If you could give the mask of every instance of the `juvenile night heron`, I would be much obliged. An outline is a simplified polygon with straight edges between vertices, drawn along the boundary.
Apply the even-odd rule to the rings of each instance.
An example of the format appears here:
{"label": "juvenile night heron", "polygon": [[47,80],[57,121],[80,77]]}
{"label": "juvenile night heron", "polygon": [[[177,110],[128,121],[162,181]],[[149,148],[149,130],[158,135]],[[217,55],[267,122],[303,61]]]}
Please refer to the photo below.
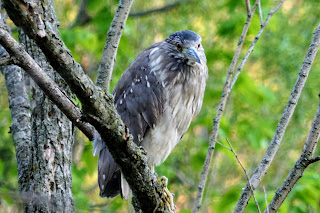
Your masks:
{"label": "juvenile night heron", "polygon": [[[136,144],[143,147],[147,152],[147,158],[149,167],[153,170],[155,166],[163,162],[168,156],[180,140],[187,130],[193,117],[199,113],[202,105],[208,72],[204,50],[201,44],[201,37],[193,31],[187,30],[175,32],[163,41],[153,44],[141,53],[125,71],[118,82],[113,92],[115,102],[114,104],[124,123],[128,128],[133,137]],[[127,198],[130,194],[130,188],[122,176],[118,167],[98,134],[95,134],[93,153],[95,155],[99,154],[98,167],[98,181],[100,189],[100,196],[105,197],[114,197],[120,193],[123,198]]]}

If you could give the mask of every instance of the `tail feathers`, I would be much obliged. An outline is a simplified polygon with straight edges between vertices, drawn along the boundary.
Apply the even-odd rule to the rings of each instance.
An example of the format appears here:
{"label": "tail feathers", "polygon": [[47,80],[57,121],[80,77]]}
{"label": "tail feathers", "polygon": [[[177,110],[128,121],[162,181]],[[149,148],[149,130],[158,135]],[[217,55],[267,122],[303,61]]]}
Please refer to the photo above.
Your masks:
{"label": "tail feathers", "polygon": [[125,179],[121,173],[121,197],[125,199],[129,199],[131,195],[131,191],[132,192],[127,181]]}
{"label": "tail feathers", "polygon": [[100,151],[98,163],[98,182],[100,190],[100,196],[102,197],[106,197],[110,198],[114,197],[120,193],[121,187],[121,175],[120,171],[118,167],[107,148],[106,147]]}
{"label": "tail feathers", "polygon": [[99,154],[98,165],[98,182],[100,190],[100,197],[106,197],[111,198],[116,196],[120,193],[122,198],[127,199],[131,196],[131,190],[127,182],[121,173],[119,168],[115,162],[111,154],[105,145],[97,131],[95,131],[93,143],[93,155],[95,156]]}
{"label": "tail feathers", "polygon": [[101,150],[105,148],[106,146],[102,140],[100,135],[96,130],[94,133],[94,137],[92,143],[93,141],[93,151],[92,149],[93,156],[95,156],[99,154]]}

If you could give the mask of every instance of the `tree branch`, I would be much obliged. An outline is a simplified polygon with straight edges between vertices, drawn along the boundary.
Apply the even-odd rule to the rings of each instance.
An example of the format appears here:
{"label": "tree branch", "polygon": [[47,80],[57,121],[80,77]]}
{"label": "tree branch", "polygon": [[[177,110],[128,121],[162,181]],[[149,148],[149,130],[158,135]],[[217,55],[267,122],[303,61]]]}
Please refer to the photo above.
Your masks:
{"label": "tree branch", "polygon": [[91,20],[91,16],[87,14],[87,8],[88,0],[82,0],[81,2],[77,16],[74,22],[70,27],[70,29],[72,29],[76,27],[77,26],[82,26],[89,22]]}
{"label": "tree branch", "polygon": [[250,0],[245,0],[246,7],[247,11],[247,15],[250,15],[251,13],[251,11]]}
{"label": "tree branch", "polygon": [[83,71],[81,67],[74,59],[64,44],[59,38],[59,36],[50,31],[50,23],[45,22],[45,36],[41,37],[32,30],[27,16],[28,13],[23,6],[20,7],[20,1],[11,0],[4,0],[3,2],[8,14],[15,24],[23,29],[25,33],[36,42],[46,56],[51,65],[64,79],[68,84],[73,93],[77,95],[83,106],[83,114],[85,119],[96,128],[122,172],[139,203],[134,203],[144,212],[168,212],[169,208],[165,203],[163,193],[163,185],[157,180],[157,176],[149,169],[143,149],[138,148],[134,143],[131,135],[128,134],[128,130],[125,126],[114,108],[112,95],[99,90],[90,79]]}
{"label": "tree branch", "polygon": [[168,4],[164,5],[163,7],[157,8],[152,9],[144,11],[131,12],[129,15],[129,17],[139,17],[149,15],[153,13],[156,13],[165,12],[175,8],[181,5],[182,4],[191,2],[194,0],[181,0]]}
{"label": "tree branch", "polygon": [[97,78],[96,81],[96,85],[102,88],[102,91],[109,92],[109,88],[113,70],[115,59],[116,61],[116,55],[118,48],[121,36],[128,16],[133,2],[133,0],[123,0],[119,2],[118,7],[109,29],[107,33],[107,39],[104,48],[102,57],[99,65]]}
{"label": "tree branch", "polygon": [[260,26],[263,27],[264,21],[263,23],[263,18],[261,6],[261,1],[259,0],[258,5],[258,9],[260,21]]}
{"label": "tree branch", "polygon": [[232,88],[230,86],[231,81],[241,50],[252,19],[252,16],[256,8],[258,0],[256,1],[251,11],[251,14],[247,16],[247,19],[244,25],[243,30],[240,36],[236,50],[227,73],[227,75],[224,87],[222,93],[218,108],[217,113],[213,121],[212,133],[211,133],[209,141],[209,146],[201,175],[196,198],[193,209],[193,212],[199,212],[206,182],[209,170],[211,160],[214,152],[215,146],[217,139],[218,131],[220,124],[223,112],[230,92]]}
{"label": "tree branch", "polygon": [[[263,158],[255,170],[250,180],[250,182],[255,189],[257,187],[269,168],[272,161],[278,149],[285,131],[294,111],[300,97],[302,90],[303,89],[313,62],[319,47],[320,41],[320,23],[317,28],[314,32],[314,36],[308,50],[299,73],[297,80],[293,88],[287,104],[285,108],[274,135],[266,152]],[[248,183],[243,191],[233,212],[243,212],[250,198],[251,194]]]}
{"label": "tree branch", "polygon": [[15,59],[14,57],[9,57],[11,58],[4,58],[0,59],[0,66],[2,66],[15,65],[16,64]]}
{"label": "tree branch", "polygon": [[[294,186],[303,175],[304,170],[312,163],[317,162],[317,160],[320,160],[319,156],[315,158],[311,158],[316,148],[320,135],[320,101],[318,107],[318,108],[313,122],[307,138],[305,143],[301,154],[299,158],[296,162],[294,166],[289,173],[285,180],[280,187],[276,192],[273,198],[269,204],[267,208],[270,213],[277,212],[284,201]],[[267,210],[264,212],[267,213]]]}
{"label": "tree branch", "polygon": [[[23,73],[20,67],[12,65],[10,66],[2,66],[0,69],[4,76],[7,89],[8,93],[9,105],[12,119],[10,127],[10,131],[12,135],[16,152],[18,178],[19,188],[19,192],[21,193],[29,191],[28,185],[25,181],[29,179],[30,170],[32,170],[31,147],[30,149],[31,139],[31,125],[30,104],[27,92],[24,84],[24,80]],[[8,57],[9,55],[1,45],[0,48],[0,57]],[[1,23],[4,20],[0,20]]]}
{"label": "tree branch", "polygon": [[230,149],[230,150],[234,155],[236,158],[238,162],[242,168],[244,172],[248,182],[250,184],[250,188],[251,192],[253,195],[256,206],[259,213],[261,212],[259,206],[258,202],[257,201],[255,196],[254,191],[249,181],[250,181],[250,179],[245,168],[241,162],[239,158],[235,152],[231,144],[228,139],[225,140],[228,142]]}
{"label": "tree branch", "polygon": [[[266,27],[266,26],[269,22],[271,18],[276,11],[272,9],[268,14],[268,16],[266,20],[261,26],[261,28],[255,37],[254,41],[251,44],[247,52],[241,62],[237,69],[237,70],[232,80],[231,84],[231,88],[233,88],[234,85],[242,70],[247,60],[254,48],[257,43],[263,32]],[[281,6],[283,4],[284,0],[283,0],[279,2],[278,6],[280,5]],[[260,0],[258,0],[258,5],[260,2]]]}
{"label": "tree branch", "polygon": [[59,108],[63,112],[89,139],[93,139],[94,128],[81,120],[82,118],[82,114],[75,104],[71,101],[52,79],[44,72],[41,68],[16,40],[15,41],[7,31],[0,25],[0,42],[6,49],[9,53],[11,55],[15,58],[16,64],[23,68],[36,83],[44,92]]}

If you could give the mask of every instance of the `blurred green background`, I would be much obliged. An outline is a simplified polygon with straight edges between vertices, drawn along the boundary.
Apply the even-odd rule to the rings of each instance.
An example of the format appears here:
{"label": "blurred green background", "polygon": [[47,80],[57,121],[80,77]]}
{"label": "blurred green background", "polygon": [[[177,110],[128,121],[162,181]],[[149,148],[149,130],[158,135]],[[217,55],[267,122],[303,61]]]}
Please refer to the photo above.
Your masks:
{"label": "blurred green background", "polygon": [[[166,161],[155,169],[159,175],[168,177],[170,191],[174,193],[177,212],[191,212],[208,146],[208,139],[227,72],[246,18],[245,1],[232,0],[202,1],[188,1],[167,11],[138,17],[129,17],[122,36],[113,75],[111,88],[113,88],[122,73],[141,51],[153,43],[162,40],[175,31],[187,29],[193,30],[202,36],[203,43],[208,61],[209,74],[203,106],[201,112],[191,125],[187,133]],[[220,127],[218,140],[226,145],[225,138],[229,139],[250,176],[261,159],[273,135],[287,101],[312,38],[312,33],[320,21],[320,1],[287,0],[278,12],[274,15],[246,64],[230,96]],[[60,36],[89,75],[94,80],[109,26],[117,6],[117,0],[92,0],[88,2],[87,12],[91,19],[87,24],[71,28],[75,21],[81,0],[56,0],[56,11],[60,24]],[[255,192],[261,209],[265,208],[263,186],[265,186],[269,202],[272,198],[275,191],[280,185],[299,156],[318,105],[318,94],[320,90],[320,54],[315,60],[306,85],[278,152],[267,174]],[[98,197],[97,176],[97,158],[91,155],[92,144],[81,133],[77,131],[73,157],[73,190],[76,212],[127,212],[128,202],[118,197],[110,200]],[[245,175],[231,152],[217,144],[207,184],[201,212],[232,212],[246,182]],[[15,212],[19,212],[17,202],[18,189],[15,153],[11,135],[8,133],[11,119],[3,76],[0,75],[0,191],[1,205]],[[319,162],[308,168],[281,208],[279,212],[320,212],[320,171]],[[175,2],[171,0],[146,1],[136,0],[133,4],[131,12],[145,11]],[[260,28],[259,15],[255,14],[246,38],[241,56],[242,58]],[[274,2],[267,0],[261,2],[263,16],[265,19]],[[257,212],[252,198],[245,212]],[[315,154],[320,154],[319,147]]]}

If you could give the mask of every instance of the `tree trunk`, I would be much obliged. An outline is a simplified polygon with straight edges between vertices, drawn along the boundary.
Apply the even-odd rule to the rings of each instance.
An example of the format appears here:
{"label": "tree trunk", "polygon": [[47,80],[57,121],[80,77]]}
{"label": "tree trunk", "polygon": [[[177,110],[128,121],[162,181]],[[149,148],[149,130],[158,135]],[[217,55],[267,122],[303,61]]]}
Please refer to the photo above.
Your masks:
{"label": "tree trunk", "polygon": [[[31,82],[31,110],[32,114],[31,121],[31,164],[32,168],[29,179],[26,180],[29,187],[29,194],[25,210],[27,212],[74,212],[73,200],[71,188],[72,182],[71,171],[73,136],[73,125],[69,120],[48,98],[38,87],[35,83]],[[39,47],[20,30],[19,35],[20,40],[25,46],[27,51],[50,77],[56,81],[60,88],[70,95],[70,91],[65,83],[49,64]],[[43,10],[35,12],[41,16],[43,21],[51,23],[51,29],[57,32],[57,22],[54,10],[54,1],[48,0],[45,7],[37,7]],[[44,4],[41,2],[37,1],[36,4]]]}

